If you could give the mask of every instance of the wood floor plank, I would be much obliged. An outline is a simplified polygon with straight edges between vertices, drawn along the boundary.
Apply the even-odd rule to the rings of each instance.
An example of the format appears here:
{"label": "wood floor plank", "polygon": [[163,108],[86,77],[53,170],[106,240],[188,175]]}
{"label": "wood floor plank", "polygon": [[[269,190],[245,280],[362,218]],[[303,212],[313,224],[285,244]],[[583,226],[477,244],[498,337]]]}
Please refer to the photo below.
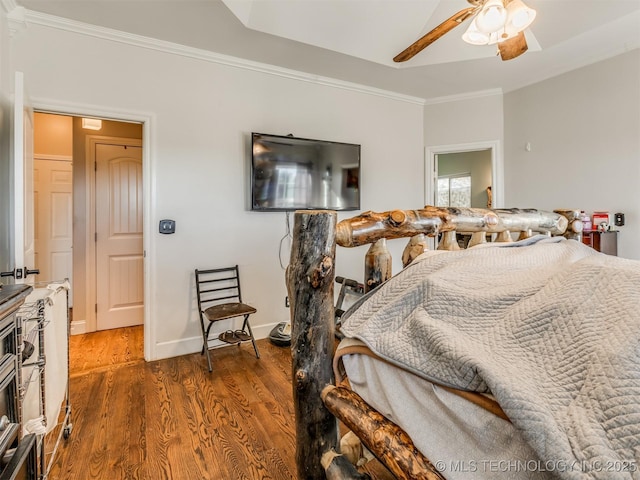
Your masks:
{"label": "wood floor plank", "polygon": [[[68,440],[62,441],[47,479],[54,480],[291,480],[296,478],[295,451],[295,424],[291,385],[291,356],[289,348],[278,347],[265,340],[257,341],[262,358],[256,359],[251,343],[211,350],[214,371],[209,374],[205,357],[198,353],[154,362],[144,362],[142,327],[120,329],[71,337],[70,390],[73,430]],[[372,478],[387,479],[393,478],[375,474]]]}

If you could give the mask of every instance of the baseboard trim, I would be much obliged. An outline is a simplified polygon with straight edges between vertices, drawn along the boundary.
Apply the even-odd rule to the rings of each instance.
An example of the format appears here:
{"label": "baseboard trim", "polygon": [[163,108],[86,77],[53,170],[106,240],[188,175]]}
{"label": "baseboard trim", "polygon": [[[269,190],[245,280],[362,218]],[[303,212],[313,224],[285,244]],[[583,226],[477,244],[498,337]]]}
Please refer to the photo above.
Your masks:
{"label": "baseboard trim", "polygon": [[[156,355],[154,359],[145,359],[148,361],[170,358],[200,352],[202,347],[202,340],[200,336],[183,339],[157,343],[154,350]],[[256,339],[261,339],[268,338],[270,333],[276,326],[279,322],[252,327],[253,333]],[[215,348],[229,346],[229,344],[216,339],[218,333],[213,332],[209,335],[211,339],[209,343],[210,348]]]}
{"label": "baseboard trim", "polygon": [[78,335],[87,333],[87,329],[86,322],[85,320],[74,320],[71,322],[70,329],[70,335]]}

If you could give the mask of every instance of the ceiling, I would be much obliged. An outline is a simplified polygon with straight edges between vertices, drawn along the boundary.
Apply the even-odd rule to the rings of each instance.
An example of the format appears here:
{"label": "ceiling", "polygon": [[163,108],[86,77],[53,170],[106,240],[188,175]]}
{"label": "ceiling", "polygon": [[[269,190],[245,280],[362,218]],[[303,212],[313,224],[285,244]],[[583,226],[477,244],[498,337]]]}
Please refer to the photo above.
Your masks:
{"label": "ceiling", "polygon": [[17,0],[19,5],[31,10],[285,68],[427,99],[462,95],[497,89],[507,92],[594,62],[640,47],[640,0],[524,0],[527,5],[537,10],[537,18],[526,33],[530,51],[515,59],[503,63],[497,55],[495,46],[475,46],[464,43],[461,39],[469,20],[446,35],[405,63],[395,64],[391,58],[454,13],[470,5],[464,0],[123,0]]}

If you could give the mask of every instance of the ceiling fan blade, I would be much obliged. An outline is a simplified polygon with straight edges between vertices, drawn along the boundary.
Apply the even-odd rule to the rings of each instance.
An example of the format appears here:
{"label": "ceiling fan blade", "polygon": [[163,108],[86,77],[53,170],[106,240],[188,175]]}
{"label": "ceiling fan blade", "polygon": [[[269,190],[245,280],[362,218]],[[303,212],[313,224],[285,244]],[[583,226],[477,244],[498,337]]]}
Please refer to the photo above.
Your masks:
{"label": "ceiling fan blade", "polygon": [[528,46],[523,32],[521,30],[517,35],[498,44],[498,48],[502,59],[504,61],[510,60],[515,58],[526,52],[528,50]]}
{"label": "ceiling fan blade", "polygon": [[403,62],[408,60],[451,30],[459,25],[477,11],[478,7],[469,7],[458,12],[426,34],[393,58],[394,62]]}

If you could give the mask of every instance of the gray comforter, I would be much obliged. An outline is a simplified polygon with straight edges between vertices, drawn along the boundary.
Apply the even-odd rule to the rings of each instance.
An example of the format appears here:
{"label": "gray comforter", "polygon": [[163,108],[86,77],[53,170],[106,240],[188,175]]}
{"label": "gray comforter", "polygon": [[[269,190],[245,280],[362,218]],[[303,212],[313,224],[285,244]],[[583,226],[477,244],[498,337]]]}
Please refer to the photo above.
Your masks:
{"label": "gray comforter", "polygon": [[640,262],[600,254],[576,241],[536,237],[526,244],[489,244],[458,252],[433,253],[413,264],[370,294],[343,317],[342,331],[346,336],[360,339],[380,356],[430,380],[461,389],[492,393],[512,421],[542,459],[539,468],[555,472],[560,478],[575,479],[592,478],[597,479],[640,478],[640,361]]}

